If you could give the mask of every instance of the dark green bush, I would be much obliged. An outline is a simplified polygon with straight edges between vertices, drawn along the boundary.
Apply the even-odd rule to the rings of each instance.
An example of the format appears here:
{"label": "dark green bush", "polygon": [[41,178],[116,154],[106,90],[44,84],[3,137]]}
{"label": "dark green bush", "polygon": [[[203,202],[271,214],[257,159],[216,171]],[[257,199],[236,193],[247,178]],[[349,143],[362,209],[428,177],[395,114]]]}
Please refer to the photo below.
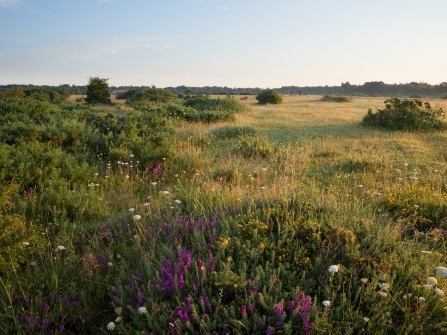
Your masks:
{"label": "dark green bush", "polygon": [[423,103],[419,100],[415,99],[404,99],[392,98],[385,101],[385,109],[378,109],[375,113],[370,108],[367,114],[363,119],[361,124],[365,126],[387,128],[393,130],[412,130],[416,131],[439,130],[446,129],[446,123],[440,117],[444,118],[444,112],[442,108],[432,108],[428,102]]}
{"label": "dark green bush", "polygon": [[0,99],[11,98],[23,98],[27,95],[26,94],[20,87],[12,87],[12,88],[1,91],[0,92]]}
{"label": "dark green bush", "polygon": [[186,96],[184,103],[185,106],[192,107],[200,112],[209,111],[221,111],[235,113],[242,112],[248,108],[228,95],[226,98],[220,99],[210,99],[208,95],[199,94],[199,95]]}
{"label": "dark green bush", "polygon": [[351,102],[353,99],[349,97],[337,95],[324,95],[321,99],[321,101],[328,102]]}
{"label": "dark green bush", "polygon": [[108,82],[107,84],[108,79],[95,77],[90,77],[87,87],[85,102],[89,104],[102,104],[111,105],[112,103],[110,97],[110,92],[108,88]]}
{"label": "dark green bush", "polygon": [[282,103],[282,98],[280,94],[274,90],[273,89],[269,89],[261,92],[256,96],[256,100],[258,100],[260,104],[278,104]]}
{"label": "dark green bush", "polygon": [[173,101],[177,99],[176,95],[170,91],[162,89],[157,88],[153,86],[149,89],[132,91],[128,91],[127,95],[129,96],[126,101],[126,104],[135,108],[143,106],[147,106],[153,103],[165,103]]}

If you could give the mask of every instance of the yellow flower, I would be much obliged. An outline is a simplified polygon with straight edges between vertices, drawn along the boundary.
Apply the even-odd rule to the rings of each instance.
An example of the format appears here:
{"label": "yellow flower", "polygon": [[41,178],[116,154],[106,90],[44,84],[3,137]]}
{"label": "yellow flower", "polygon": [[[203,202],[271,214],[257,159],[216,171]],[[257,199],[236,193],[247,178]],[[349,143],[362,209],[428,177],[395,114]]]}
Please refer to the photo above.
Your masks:
{"label": "yellow flower", "polygon": [[260,243],[259,246],[260,249],[264,249],[265,247],[264,243]]}
{"label": "yellow flower", "polygon": [[227,258],[227,262],[230,263],[232,262],[232,257],[231,256]]}

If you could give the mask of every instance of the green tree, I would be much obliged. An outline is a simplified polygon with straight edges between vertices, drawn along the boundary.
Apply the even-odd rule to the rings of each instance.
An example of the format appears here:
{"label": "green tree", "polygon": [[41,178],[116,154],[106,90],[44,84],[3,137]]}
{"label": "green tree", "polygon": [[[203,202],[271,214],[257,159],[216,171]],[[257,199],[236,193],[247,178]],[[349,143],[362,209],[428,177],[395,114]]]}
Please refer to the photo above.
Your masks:
{"label": "green tree", "polygon": [[266,103],[274,104],[278,104],[282,103],[282,98],[280,94],[274,90],[272,89],[268,89],[257,94],[256,99],[257,100],[258,100],[260,104],[268,104]]}
{"label": "green tree", "polygon": [[85,100],[87,104],[112,104],[110,97],[110,92],[108,89],[108,82],[107,84],[108,79],[96,77],[90,77],[89,82],[87,86],[87,90],[86,94],[87,96]]}

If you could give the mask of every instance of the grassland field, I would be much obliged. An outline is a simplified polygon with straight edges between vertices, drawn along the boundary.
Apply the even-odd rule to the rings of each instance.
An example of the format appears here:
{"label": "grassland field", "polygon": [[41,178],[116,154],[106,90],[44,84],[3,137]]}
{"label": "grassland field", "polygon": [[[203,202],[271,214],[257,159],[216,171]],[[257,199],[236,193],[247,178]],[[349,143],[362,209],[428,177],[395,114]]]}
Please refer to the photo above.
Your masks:
{"label": "grassland field", "polygon": [[[2,306],[0,330],[10,334],[385,334],[447,334],[447,273],[438,267],[447,267],[447,132],[412,133],[366,128],[359,125],[368,108],[383,108],[384,97],[354,97],[352,103],[321,102],[321,96],[284,96],[281,105],[259,105],[253,96],[239,101],[250,109],[238,114],[234,122],[207,123],[172,121],[177,134],[173,138],[174,155],[160,162],[156,169],[146,170],[134,162],[135,168],[114,161],[99,163],[91,173],[91,182],[99,186],[73,185],[79,206],[96,214],[73,222],[55,222],[58,232],[53,236],[50,228],[28,242],[36,247],[13,273],[1,277],[0,296]],[[222,138],[217,131],[222,127],[236,128],[253,127],[256,131],[256,136]],[[117,101],[117,106],[97,108],[98,113],[124,115],[133,109]],[[447,100],[428,100],[447,111]],[[74,298],[73,290],[83,299]]]}

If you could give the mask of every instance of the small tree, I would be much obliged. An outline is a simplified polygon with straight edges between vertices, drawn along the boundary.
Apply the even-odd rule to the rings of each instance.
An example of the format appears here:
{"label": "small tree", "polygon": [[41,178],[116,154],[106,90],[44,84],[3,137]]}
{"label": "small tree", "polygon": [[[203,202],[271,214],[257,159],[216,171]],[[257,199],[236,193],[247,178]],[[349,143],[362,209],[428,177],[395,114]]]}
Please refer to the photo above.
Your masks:
{"label": "small tree", "polygon": [[86,94],[87,96],[85,100],[87,104],[112,104],[110,97],[110,92],[108,89],[108,82],[107,84],[108,79],[96,77],[89,77],[89,83],[87,86],[87,90]]}
{"label": "small tree", "polygon": [[282,103],[282,98],[280,94],[274,90],[273,89],[269,89],[261,92],[257,94],[256,99],[257,100],[258,100],[260,104],[268,104],[266,103],[274,104],[278,104]]}

